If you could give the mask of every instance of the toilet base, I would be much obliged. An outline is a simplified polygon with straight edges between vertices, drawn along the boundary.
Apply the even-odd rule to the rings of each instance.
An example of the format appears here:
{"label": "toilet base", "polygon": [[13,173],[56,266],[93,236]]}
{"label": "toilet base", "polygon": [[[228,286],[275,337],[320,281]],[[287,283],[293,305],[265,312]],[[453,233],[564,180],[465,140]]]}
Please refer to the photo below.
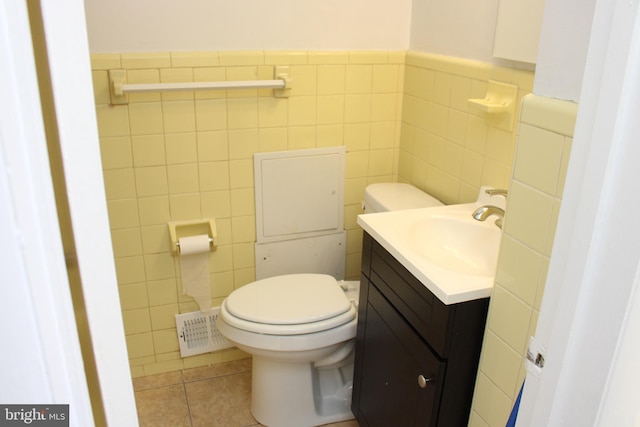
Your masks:
{"label": "toilet base", "polygon": [[350,409],[353,372],[353,358],[349,358],[339,365],[318,369],[308,362],[293,363],[289,361],[284,363],[267,357],[253,355],[251,411],[255,419],[267,427],[310,427],[353,419],[354,417]]}

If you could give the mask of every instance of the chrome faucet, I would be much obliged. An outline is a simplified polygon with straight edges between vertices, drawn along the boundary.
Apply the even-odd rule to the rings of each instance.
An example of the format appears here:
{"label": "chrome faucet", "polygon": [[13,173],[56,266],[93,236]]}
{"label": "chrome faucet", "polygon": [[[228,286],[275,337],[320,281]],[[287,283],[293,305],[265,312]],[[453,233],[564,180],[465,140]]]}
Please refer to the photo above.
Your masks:
{"label": "chrome faucet", "polygon": [[490,205],[486,205],[479,208],[472,214],[474,219],[481,221],[485,221],[489,216],[494,215],[499,216],[495,223],[499,228],[502,228],[503,219],[505,211],[501,208]]}
{"label": "chrome faucet", "polygon": [[[505,212],[503,209],[492,205],[484,205],[475,210],[472,215],[474,219],[480,221],[484,221],[490,216],[494,215],[499,217],[495,222],[496,226],[501,229],[503,224],[503,220]],[[488,189],[484,191],[490,196],[497,195],[502,196],[506,198],[508,193],[507,190],[501,189]]]}
{"label": "chrome faucet", "polygon": [[502,196],[506,198],[508,193],[508,190],[504,189],[486,189],[485,192],[487,194],[490,196],[498,195]]}

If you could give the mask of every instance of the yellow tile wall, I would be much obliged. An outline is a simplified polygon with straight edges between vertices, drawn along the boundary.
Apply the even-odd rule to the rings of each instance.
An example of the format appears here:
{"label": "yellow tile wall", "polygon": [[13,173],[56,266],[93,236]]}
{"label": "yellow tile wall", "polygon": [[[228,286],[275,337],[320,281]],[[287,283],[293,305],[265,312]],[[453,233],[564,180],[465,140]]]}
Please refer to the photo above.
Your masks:
{"label": "yellow tile wall", "polygon": [[504,226],[504,231],[495,285],[491,299],[479,370],[469,427],[501,427],[505,425],[526,373],[524,363],[529,337],[535,333],[562,195],[577,110],[577,104],[531,95],[523,99],[517,146]]}
{"label": "yellow tile wall", "polygon": [[[480,186],[487,185],[499,188],[508,188],[511,176],[517,125],[513,127],[513,131],[507,131],[491,125],[481,113],[468,105],[468,98],[485,98],[489,79],[518,86],[518,107],[522,98],[531,92],[533,84],[533,72],[505,67],[476,61],[410,51],[406,58],[400,151],[398,172],[400,181],[408,182],[428,192],[447,204],[471,202],[476,199]],[[517,121],[519,110],[512,120]]]}
{"label": "yellow tile wall", "polygon": [[[249,51],[245,52],[206,52],[99,54],[92,56],[94,87],[105,183],[116,266],[132,375],[140,376],[219,362],[246,356],[237,349],[184,358],[180,357],[174,321],[174,314],[198,310],[196,304],[182,293],[177,260],[169,252],[168,221],[215,217],[217,222],[219,246],[209,256],[214,307],[233,290],[255,279],[254,251],[255,219],[252,155],[258,152],[345,145],[346,149],[345,227],[347,231],[347,273],[350,278],[359,277],[362,232],[355,223],[365,186],[371,182],[396,181],[406,52],[365,52]],[[270,90],[207,91],[199,92],[131,94],[127,105],[110,105],[108,69],[125,69],[128,83],[141,83],[272,79],[274,65],[289,65],[293,83],[290,98],[274,98]]]}
{"label": "yellow tile wall", "polygon": [[[345,195],[345,226],[347,230],[347,274],[352,279],[359,275],[362,232],[356,224],[364,189],[371,182],[396,181],[410,182],[450,204],[474,200],[481,185],[511,188],[510,211],[519,211],[514,199],[526,204],[552,185],[549,177],[542,188],[510,184],[516,131],[508,132],[490,126],[479,113],[469,109],[466,99],[484,97],[489,79],[517,84],[520,98],[531,91],[533,73],[478,62],[412,52],[251,52],[140,53],[92,55],[95,96],[109,214],[132,376],[141,376],[247,357],[240,350],[229,350],[182,359],[179,354],[173,315],[198,309],[191,299],[182,295],[178,264],[170,254],[166,221],[215,216],[218,225],[219,247],[209,256],[214,307],[234,289],[255,279],[253,244],[255,239],[252,155],[257,152],[343,145],[347,148]],[[492,425],[490,413],[498,420],[511,404],[517,376],[522,376],[515,348],[522,349],[522,334],[510,324],[530,325],[526,302],[531,300],[531,277],[538,277],[534,284],[544,283],[536,267],[545,264],[517,239],[526,239],[529,228],[515,229],[507,222],[504,229],[513,235],[512,252],[516,264],[533,258],[525,279],[507,290],[499,283],[491,304],[514,318],[487,333],[483,363],[472,420],[477,426]],[[290,65],[293,87],[290,99],[273,98],[268,90],[130,95],[129,105],[110,106],[107,69],[126,69],[128,81],[138,83],[270,78],[273,65]],[[516,171],[523,180],[549,166],[547,162],[524,162]],[[535,242],[535,248],[550,246],[550,238]],[[530,115],[544,115],[545,108],[532,108]],[[548,214],[548,202],[534,205]],[[528,123],[532,134],[542,128]],[[533,149],[525,158],[542,155]],[[499,363],[485,363],[495,356]]]}

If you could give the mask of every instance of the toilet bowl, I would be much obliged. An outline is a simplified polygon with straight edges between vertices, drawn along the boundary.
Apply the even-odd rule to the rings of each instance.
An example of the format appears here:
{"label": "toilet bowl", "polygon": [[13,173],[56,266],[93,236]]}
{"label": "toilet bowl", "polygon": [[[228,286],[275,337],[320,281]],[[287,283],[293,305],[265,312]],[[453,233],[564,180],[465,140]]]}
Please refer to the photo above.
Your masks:
{"label": "toilet bowl", "polygon": [[[232,292],[222,303],[216,325],[219,331],[239,348],[252,355],[252,384],[251,411],[256,420],[268,427],[309,427],[354,419],[350,409],[357,316],[359,281],[338,281],[330,274],[284,274],[255,281]],[[371,184],[365,191],[365,213],[442,205],[436,199],[407,184]]]}
{"label": "toilet bowl", "polygon": [[338,282],[332,276],[320,274],[294,274],[271,277],[253,282],[233,292],[222,304],[216,325],[219,331],[239,348],[253,356],[251,412],[262,425],[277,427],[294,427],[313,426],[352,419],[350,401],[353,373],[353,352],[357,321],[357,297],[359,282]]}

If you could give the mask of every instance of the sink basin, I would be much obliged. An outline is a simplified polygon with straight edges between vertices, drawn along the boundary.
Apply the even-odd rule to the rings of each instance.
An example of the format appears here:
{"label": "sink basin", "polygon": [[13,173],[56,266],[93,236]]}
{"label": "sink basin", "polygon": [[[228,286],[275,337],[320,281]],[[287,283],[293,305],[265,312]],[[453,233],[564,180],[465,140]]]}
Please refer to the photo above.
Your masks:
{"label": "sink basin", "polygon": [[495,226],[490,218],[485,222],[480,222],[473,219],[470,213],[464,212],[445,212],[417,216],[400,224],[398,234],[403,246],[429,261],[443,268],[466,274],[489,276],[494,276],[499,249],[501,233],[499,228]]}
{"label": "sink basin", "polygon": [[495,217],[490,217],[485,221],[477,221],[471,215],[482,203],[474,203],[360,215],[358,219],[358,224],[438,297],[444,304],[452,304],[490,296],[494,281],[502,232],[495,224]]}

